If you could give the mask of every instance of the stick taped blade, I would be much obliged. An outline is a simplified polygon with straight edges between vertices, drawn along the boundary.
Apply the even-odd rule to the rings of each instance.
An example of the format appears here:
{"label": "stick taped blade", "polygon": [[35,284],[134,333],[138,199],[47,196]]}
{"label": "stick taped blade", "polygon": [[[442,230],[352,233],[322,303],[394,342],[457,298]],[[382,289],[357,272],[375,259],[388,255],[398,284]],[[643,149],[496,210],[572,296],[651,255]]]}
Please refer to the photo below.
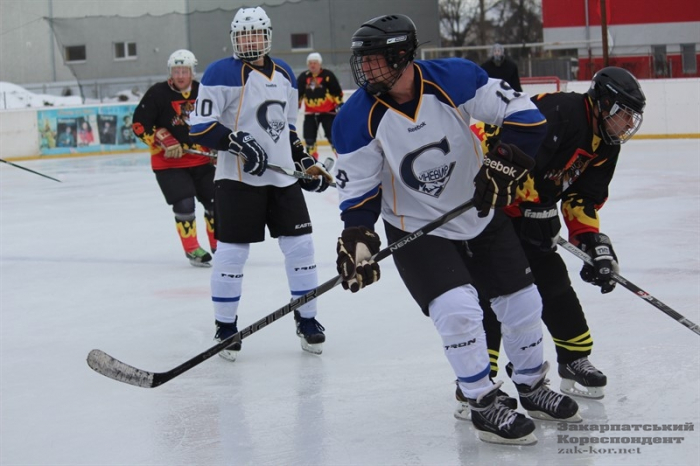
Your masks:
{"label": "stick taped blade", "polygon": [[102,351],[95,349],[88,354],[87,361],[88,365],[95,371],[104,376],[118,381],[136,386],[147,388],[151,388],[154,386],[153,381],[153,373],[136,368],[122,362]]}

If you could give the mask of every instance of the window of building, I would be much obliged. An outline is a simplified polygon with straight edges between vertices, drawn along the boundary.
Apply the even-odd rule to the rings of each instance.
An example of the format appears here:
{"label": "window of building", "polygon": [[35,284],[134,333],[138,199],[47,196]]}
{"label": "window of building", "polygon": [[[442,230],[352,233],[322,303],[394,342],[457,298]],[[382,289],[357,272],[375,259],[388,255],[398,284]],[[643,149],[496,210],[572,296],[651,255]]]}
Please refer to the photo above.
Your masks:
{"label": "window of building", "polygon": [[697,74],[696,48],[695,44],[681,44],[681,48],[682,68],[684,74]]}
{"label": "window of building", "polygon": [[135,42],[115,42],[114,45],[114,59],[119,60],[133,59],[137,58],[137,48]]}
{"label": "window of building", "polygon": [[313,48],[312,39],[312,33],[293,33],[291,36],[291,46],[292,50],[310,50]]}
{"label": "window of building", "polygon": [[655,77],[664,77],[668,76],[668,69],[667,58],[666,45],[655,45],[651,47],[652,51],[654,69],[654,73]]}
{"label": "window of building", "polygon": [[77,46],[64,46],[64,56],[66,62],[84,62],[86,59],[86,45],[79,45]]}

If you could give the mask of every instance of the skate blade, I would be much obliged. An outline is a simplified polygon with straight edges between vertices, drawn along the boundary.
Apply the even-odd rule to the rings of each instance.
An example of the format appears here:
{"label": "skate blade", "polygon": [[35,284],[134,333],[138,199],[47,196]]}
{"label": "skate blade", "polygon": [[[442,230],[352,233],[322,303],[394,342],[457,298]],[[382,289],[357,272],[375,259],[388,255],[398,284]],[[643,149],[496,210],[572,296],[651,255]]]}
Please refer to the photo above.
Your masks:
{"label": "skate blade", "polygon": [[208,268],[212,266],[210,262],[199,262],[195,260],[190,260],[190,264],[195,267]]}
{"label": "skate blade", "polygon": [[545,413],[538,411],[531,411],[529,410],[527,411],[531,418],[540,420],[551,421],[563,422],[576,423],[582,422],[582,418],[578,411],[572,416],[568,418],[561,419],[559,418],[555,418]]}
{"label": "skate blade", "polygon": [[322,354],[323,344],[324,343],[312,344],[308,343],[305,339],[301,338],[300,337],[302,351],[303,350],[310,353],[319,355]]}
{"label": "skate blade", "polygon": [[514,439],[507,439],[499,436],[493,433],[484,431],[478,431],[478,438],[483,441],[487,443],[506,445],[522,445],[526,446],[535,444],[539,441],[533,432],[523,437],[518,438]]}
{"label": "skate blade", "polygon": [[602,399],[604,396],[604,387],[588,387],[581,385],[570,379],[561,379],[560,391],[569,395],[592,399]]}
{"label": "skate blade", "polygon": [[220,357],[227,360],[232,362],[236,361],[239,351],[235,351],[225,349],[218,353]]}
{"label": "skate blade", "polygon": [[454,417],[459,420],[470,421],[471,419],[471,410],[467,403],[458,403],[458,407],[454,410]]}

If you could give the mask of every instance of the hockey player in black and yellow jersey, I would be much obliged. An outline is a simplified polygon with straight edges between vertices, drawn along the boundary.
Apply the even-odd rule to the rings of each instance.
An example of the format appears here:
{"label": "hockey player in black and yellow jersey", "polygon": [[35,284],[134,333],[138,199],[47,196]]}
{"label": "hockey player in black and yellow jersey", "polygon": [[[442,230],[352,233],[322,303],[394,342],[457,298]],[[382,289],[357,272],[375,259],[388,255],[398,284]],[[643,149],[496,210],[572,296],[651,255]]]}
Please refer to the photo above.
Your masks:
{"label": "hockey player in black and yellow jersey", "polygon": [[212,254],[200,247],[197,236],[195,209],[195,198],[204,206],[208,241],[213,253],[216,248],[214,210],[214,180],[215,168],[210,157],[188,153],[188,149],[208,153],[208,149],[193,143],[189,136],[189,117],[198,95],[199,82],[194,79],[197,60],[192,52],[182,49],[172,53],[168,61],[169,78],[165,81],[159,82],[150,87],[135,109],[132,126],[134,134],[149,146],[151,154],[151,167],[167,203],[172,206],[178,233],[186,256],[192,265],[198,267],[211,267]]}
{"label": "hockey player in black and yellow jersey", "polygon": [[299,107],[304,103],[305,111],[303,130],[304,142],[308,153],[317,159],[318,155],[316,147],[319,126],[322,126],[326,137],[333,148],[332,135],[332,127],[337,111],[343,103],[343,93],[338,79],[331,71],[322,68],[322,56],[315,52],[309,54],[307,58],[308,70],[300,74],[297,79],[299,98]]}
{"label": "hockey player in black and yellow jersey", "polygon": [[[563,93],[541,94],[531,99],[547,119],[548,133],[536,156],[536,166],[524,187],[518,191],[518,201],[504,210],[510,216],[527,255],[543,304],[542,318],[555,342],[563,392],[591,398],[603,398],[607,377],[587,360],[593,348],[593,340],[580,303],[572,287],[564,262],[555,251],[560,225],[557,205],[561,200],[561,211],[568,230],[569,240],[591,256],[594,266],[584,265],[580,274],[583,280],[600,287],[603,294],[613,290],[616,282],[611,279],[611,272],[619,270],[616,256],[609,237],[600,232],[598,212],[608,198],[608,187],[613,177],[622,144],[631,138],[640,127],[646,99],[636,78],[623,68],[607,67],[596,73],[588,93]],[[499,324],[483,299],[484,323],[492,366],[492,377],[496,373],[501,334]],[[487,146],[499,140],[495,128],[479,123],[472,128]]]}

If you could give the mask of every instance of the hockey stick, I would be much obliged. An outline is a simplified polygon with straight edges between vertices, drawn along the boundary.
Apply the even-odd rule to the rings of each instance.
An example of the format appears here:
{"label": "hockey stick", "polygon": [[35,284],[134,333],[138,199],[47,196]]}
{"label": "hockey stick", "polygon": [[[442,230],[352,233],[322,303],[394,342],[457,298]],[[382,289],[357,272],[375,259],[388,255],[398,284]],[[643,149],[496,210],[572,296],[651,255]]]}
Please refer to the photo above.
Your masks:
{"label": "hockey stick", "polygon": [[[336,276],[320,285],[316,288],[240,331],[176,367],[166,372],[152,372],[136,368],[116,359],[103,351],[95,349],[88,354],[87,363],[94,370],[100,374],[117,381],[145,388],[152,388],[160,386],[210,358],[226,348],[236,341],[240,341],[330,290],[341,283],[341,276]],[[374,257],[374,261],[380,261],[419,238],[447,223],[473,207],[473,200],[460,205],[419,229],[379,251]]]}
{"label": "hockey stick", "polygon": [[58,182],[62,182],[60,180],[38,172],[22,166],[8,161],[0,158],[0,162],[2,162],[12,166],[29,172]]}
{"label": "hockey stick", "polygon": [[[303,172],[271,164],[267,164],[267,168],[275,172],[300,179],[309,181],[317,179],[316,177]],[[186,152],[191,154],[200,155],[212,158],[217,158],[216,153],[209,153],[192,149],[187,149]],[[336,187],[336,182],[330,182],[328,186]],[[329,158],[328,159],[333,160]]]}
{"label": "hockey stick", "polygon": [[[656,298],[618,274],[613,272],[611,278],[635,294],[671,317],[700,336],[700,327],[683,316]],[[584,252],[580,249],[564,239],[559,237],[557,241],[559,245],[579,258],[589,265],[594,265],[589,255]]]}

